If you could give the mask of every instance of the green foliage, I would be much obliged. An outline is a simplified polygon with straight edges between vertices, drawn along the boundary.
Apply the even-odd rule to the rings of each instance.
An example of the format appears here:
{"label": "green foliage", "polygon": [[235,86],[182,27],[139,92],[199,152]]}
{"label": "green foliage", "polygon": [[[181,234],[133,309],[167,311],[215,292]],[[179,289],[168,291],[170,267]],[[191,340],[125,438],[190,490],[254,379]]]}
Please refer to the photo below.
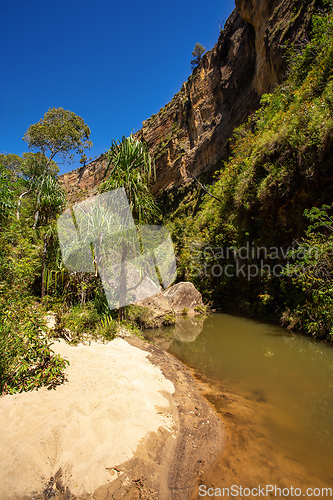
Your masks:
{"label": "green foliage", "polygon": [[205,305],[201,306],[199,306],[195,307],[194,311],[199,314],[203,315],[207,313],[208,307]]}
{"label": "green foliage", "polygon": [[42,332],[43,324],[40,315],[29,299],[20,297],[16,291],[10,290],[2,283],[1,288],[0,323],[0,393],[4,394],[32,390],[44,386],[52,387],[63,382],[64,378],[63,372],[68,362],[59,356],[54,354],[51,349],[52,341]]}
{"label": "green foliage", "polygon": [[148,307],[144,307],[135,305],[130,305],[125,307],[125,315],[127,320],[136,325],[141,329],[151,328],[154,327],[154,324]]}
{"label": "green foliage", "polygon": [[[23,208],[20,220],[17,220],[16,215],[9,212],[7,219],[3,222],[0,235],[0,393],[13,393],[36,388],[46,385],[51,387],[63,381],[63,371],[66,365],[64,360],[52,352],[50,339],[42,331],[44,326],[41,317],[41,312],[32,297],[36,286],[36,276],[40,275],[41,267],[41,254],[42,246],[41,237],[32,228],[33,217],[30,210],[28,201]],[[13,194],[17,194],[17,186],[22,182],[18,179],[12,183]]]}
{"label": "green foliage", "polygon": [[59,168],[57,164],[52,160],[48,161],[47,157],[44,156],[42,152],[25,152],[22,156],[22,163],[21,170],[22,174],[30,183],[33,187],[35,181],[38,181],[46,172],[50,174],[54,177],[59,173]]}
{"label": "green foliage", "polygon": [[301,298],[296,306],[289,310],[289,317],[283,319],[288,323],[313,335],[321,337],[329,336],[333,337],[333,211],[333,206],[324,205],[320,208],[314,207],[310,210],[305,210],[305,215],[310,222],[305,237],[299,243],[296,251],[300,258],[293,265],[286,268],[285,273],[300,292]]}
{"label": "green foliage", "polygon": [[21,157],[15,154],[4,154],[0,153],[0,165],[6,169],[12,179],[15,178],[16,180],[18,176],[21,175],[22,171],[22,161],[23,161]]}
{"label": "green foliage", "polygon": [[41,268],[41,257],[42,245],[39,237],[31,227],[33,219],[29,218],[19,221],[13,217],[2,228],[0,235],[0,282],[6,284],[19,293],[26,294],[32,292],[36,275],[40,274]]}
{"label": "green foliage", "polygon": [[77,151],[81,156],[85,148],[90,148],[92,144],[89,140],[90,130],[82,118],[70,111],[59,108],[50,108],[39,122],[30,126],[25,134],[23,138],[28,144],[30,149],[35,149],[41,153],[45,159],[45,168],[47,168],[52,160],[57,156],[61,157],[63,161],[71,161],[73,158],[73,151]]}
{"label": "green foliage", "polygon": [[[139,306],[135,305],[130,305],[126,307],[126,320],[131,324],[140,329],[140,330],[145,329],[156,328],[156,323],[152,316],[152,314],[148,307]],[[175,314],[166,314],[163,320],[163,325],[167,326],[175,324]],[[138,332],[133,332],[136,334]]]}
{"label": "green foliage", "polygon": [[149,154],[146,144],[138,140],[132,135],[128,137],[123,137],[121,142],[113,141],[110,149],[108,153],[108,159],[107,168],[104,175],[109,177],[99,186],[102,192],[124,187],[134,218],[141,222],[148,222],[158,215],[158,209],[154,198],[149,189],[150,183],[155,177],[155,170],[154,163]]}
{"label": "green foliage", "polygon": [[168,313],[170,314],[166,314],[163,319],[163,326],[170,326],[174,325],[176,320],[175,315],[174,313]]}
{"label": "green foliage", "polygon": [[48,174],[38,179],[35,187],[36,197],[36,208],[40,214],[40,222],[47,224],[53,218],[62,211],[65,204],[65,191],[59,183],[52,175]]}
{"label": "green foliage", "polygon": [[104,340],[110,341],[114,339],[117,333],[118,327],[118,326],[117,322],[113,320],[110,316],[101,319],[101,326],[99,330],[99,335],[106,339]]}
{"label": "green foliage", "polygon": [[194,59],[192,60],[191,61],[191,66],[192,70],[198,66],[204,53],[206,49],[200,43],[196,43],[196,44],[192,53],[192,55]]}
{"label": "green foliage", "polygon": [[79,161],[82,166],[85,167],[86,163],[89,163],[92,159],[92,157],[89,157],[89,159],[85,153],[81,156],[81,159]]}
{"label": "green foliage", "polygon": [[8,171],[0,163],[0,221],[8,216],[9,212],[13,210],[15,206],[13,189],[11,187],[11,179]]}
{"label": "green foliage", "polygon": [[141,332],[141,329],[134,323],[127,319],[125,320],[121,320],[119,323],[119,327],[120,331],[124,329],[125,329],[128,334],[128,331],[131,335],[139,338],[142,340],[144,340],[144,338]]}
{"label": "green foliage", "polygon": [[[0,217],[1,221],[0,244],[0,392],[11,393],[37,388],[46,385],[51,387],[64,380],[63,371],[67,362],[54,354],[51,349],[51,340],[43,330],[45,326],[41,318],[43,307],[47,305],[56,307],[61,317],[63,301],[84,302],[90,291],[85,280],[73,276],[64,269],[61,262],[55,228],[55,220],[58,213],[64,208],[65,194],[56,177],[58,168],[53,159],[57,156],[70,161],[72,152],[77,150],[81,151],[92,144],[88,140],[90,131],[81,118],[68,111],[53,108],[47,112],[39,123],[30,126],[24,138],[35,152],[24,153],[22,159],[16,155],[1,155],[0,176]],[[94,309],[95,313],[85,311],[78,322],[78,328],[89,327],[101,320]],[[45,298],[42,307],[36,300],[36,296],[42,296],[45,289],[50,295]],[[109,328],[105,335],[111,335]]]}
{"label": "green foliage", "polygon": [[110,341],[117,335],[118,327],[118,322],[114,320],[109,310],[102,316],[95,307],[94,302],[89,302],[83,305],[77,305],[73,306],[66,312],[60,315],[60,320],[61,326],[59,334],[65,329],[69,330],[71,340],[74,344],[83,340],[100,339]]}
{"label": "green foliage", "polygon": [[186,315],[184,316],[188,315],[188,308],[186,307],[184,307],[182,311],[182,315]]}
{"label": "green foliage", "polygon": [[81,334],[92,334],[96,332],[97,327],[100,323],[100,317],[96,309],[94,308],[92,303],[88,303],[83,306],[79,305],[72,307],[68,313],[64,315],[62,321],[64,326],[74,333],[75,333],[79,338]]}

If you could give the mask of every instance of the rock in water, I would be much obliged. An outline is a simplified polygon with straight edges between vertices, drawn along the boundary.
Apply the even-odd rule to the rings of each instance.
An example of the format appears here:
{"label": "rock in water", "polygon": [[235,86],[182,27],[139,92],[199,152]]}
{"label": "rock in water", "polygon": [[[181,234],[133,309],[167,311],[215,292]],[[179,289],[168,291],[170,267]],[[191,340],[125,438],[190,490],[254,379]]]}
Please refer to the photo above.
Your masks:
{"label": "rock in water", "polygon": [[180,314],[186,311],[186,314],[194,314],[198,311],[195,311],[196,308],[204,308],[201,293],[196,289],[192,283],[188,282],[180,282],[167,289],[163,293],[164,297],[166,298],[169,304],[176,314]]}
{"label": "rock in water", "polygon": [[164,297],[163,293],[159,293],[153,296],[136,303],[136,306],[140,307],[142,313],[141,318],[143,328],[157,328],[163,326],[167,326],[171,325],[175,323],[175,314],[167,299]]}

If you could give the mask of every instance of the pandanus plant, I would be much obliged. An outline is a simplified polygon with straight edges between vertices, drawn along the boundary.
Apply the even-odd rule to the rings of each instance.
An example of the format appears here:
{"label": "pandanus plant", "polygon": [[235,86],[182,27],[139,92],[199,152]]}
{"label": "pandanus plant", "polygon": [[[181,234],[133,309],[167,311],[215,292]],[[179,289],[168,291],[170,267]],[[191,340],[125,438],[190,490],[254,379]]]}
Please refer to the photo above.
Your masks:
{"label": "pandanus plant", "polygon": [[[108,155],[107,167],[104,176],[104,181],[101,185],[101,191],[103,192],[123,187],[125,191],[134,220],[140,223],[150,223],[159,213],[156,202],[150,190],[150,184],[156,177],[155,166],[153,160],[150,155],[146,144],[135,138],[132,134],[128,137],[123,136],[121,143],[113,140]],[[122,255],[121,259],[122,265],[121,275],[123,281],[126,276],[126,261],[128,250],[125,239],[122,244]],[[119,307],[119,320],[124,319],[125,307]],[[120,287],[122,294],[126,294],[126,282],[121,282]]]}
{"label": "pandanus plant", "polygon": [[134,219],[143,223],[149,223],[158,213],[156,202],[149,188],[151,183],[156,177],[155,167],[154,162],[150,155],[146,144],[135,138],[132,134],[128,137],[123,136],[121,143],[113,140],[111,147],[108,152],[108,156],[107,167],[104,174],[104,181],[101,186],[101,192],[124,187]]}
{"label": "pandanus plant", "polygon": [[47,250],[48,244],[53,236],[53,229],[51,224],[50,226],[50,221],[61,211],[65,203],[65,194],[63,189],[52,175],[48,174],[37,183],[36,190],[36,208],[34,228],[36,228],[40,218],[46,227],[43,239],[42,271],[42,279],[41,298],[43,298],[45,294],[45,276],[46,270]]}

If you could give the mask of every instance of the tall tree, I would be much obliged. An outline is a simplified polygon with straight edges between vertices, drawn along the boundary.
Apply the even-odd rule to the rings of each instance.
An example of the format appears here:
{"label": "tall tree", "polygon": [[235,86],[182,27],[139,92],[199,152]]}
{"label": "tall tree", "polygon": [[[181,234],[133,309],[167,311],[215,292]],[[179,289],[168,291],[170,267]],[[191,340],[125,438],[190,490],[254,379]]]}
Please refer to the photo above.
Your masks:
{"label": "tall tree", "polygon": [[52,161],[57,157],[61,158],[64,162],[71,162],[74,157],[73,152],[78,152],[81,156],[84,150],[91,147],[93,143],[89,140],[90,134],[90,130],[81,117],[70,111],[64,109],[60,108],[50,108],[38,123],[30,125],[23,138],[28,144],[30,149],[41,152],[43,157],[44,167],[44,173],[46,173]]}
{"label": "tall tree", "polygon": [[[45,176],[55,171],[55,159],[60,158],[65,162],[71,162],[74,157],[74,151],[82,155],[84,150],[91,147],[93,143],[89,140],[90,130],[82,118],[70,111],[60,108],[50,108],[38,123],[30,125],[23,138],[34,152],[27,155],[25,161],[25,165],[29,174],[37,181],[37,205],[35,216],[35,221],[34,228],[38,225],[40,198],[43,193],[38,190],[43,184],[43,180]],[[21,197],[29,193],[31,189],[22,193]]]}
{"label": "tall tree", "polygon": [[80,160],[79,161],[82,166],[85,167],[86,163],[90,162],[92,159],[92,157],[88,158],[86,154],[84,152]]}
{"label": "tall tree", "polygon": [[15,154],[0,154],[0,164],[7,169],[7,173],[15,180],[17,177],[21,175],[22,171],[22,158],[19,156]]}
{"label": "tall tree", "polygon": [[199,64],[204,53],[206,49],[200,43],[196,43],[196,44],[192,53],[193,58],[194,58],[191,62],[191,66],[192,70],[196,68]]}

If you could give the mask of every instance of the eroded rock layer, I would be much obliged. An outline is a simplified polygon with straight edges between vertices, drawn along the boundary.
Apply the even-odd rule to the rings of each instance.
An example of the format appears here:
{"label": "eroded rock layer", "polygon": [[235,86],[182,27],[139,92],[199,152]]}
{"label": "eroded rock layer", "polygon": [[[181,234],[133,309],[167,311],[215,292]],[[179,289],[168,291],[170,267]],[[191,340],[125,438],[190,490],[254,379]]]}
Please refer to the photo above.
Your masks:
{"label": "eroded rock layer", "polygon": [[[261,94],[272,91],[286,73],[285,46],[291,41],[302,41],[309,29],[311,14],[319,5],[319,0],[236,0],[236,8],[230,16],[214,48],[204,55],[200,64],[169,103],[156,115],[143,122],[142,129],[136,133],[137,137],[145,141],[156,164],[157,177],[152,189],[155,194],[163,190],[179,186],[191,180],[193,175],[198,176],[215,168],[228,153],[229,141],[235,127],[239,126],[259,105]],[[100,182],[106,165],[105,155],[77,170],[63,175],[62,179],[70,200],[76,200],[92,193]]]}

